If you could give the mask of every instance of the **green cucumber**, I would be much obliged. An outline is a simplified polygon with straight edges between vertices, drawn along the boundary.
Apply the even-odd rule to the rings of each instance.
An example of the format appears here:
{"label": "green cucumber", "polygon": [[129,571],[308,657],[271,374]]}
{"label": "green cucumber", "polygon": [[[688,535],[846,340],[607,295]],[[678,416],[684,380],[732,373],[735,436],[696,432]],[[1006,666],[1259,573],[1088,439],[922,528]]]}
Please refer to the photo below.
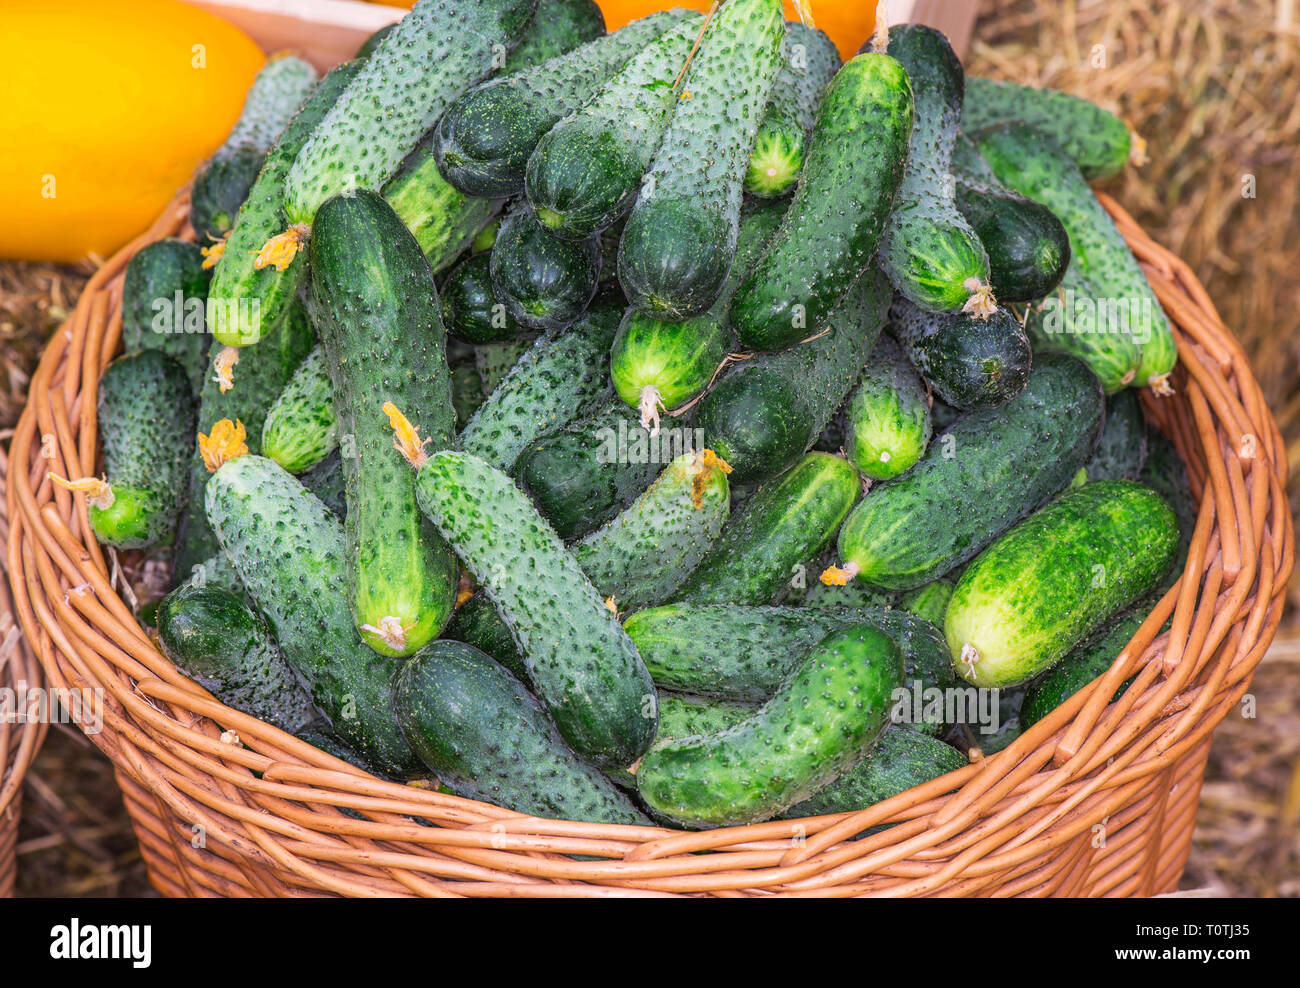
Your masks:
{"label": "green cucumber", "polygon": [[931,415],[935,430],[940,431],[944,430],[964,414],[962,410],[948,404],[940,398],[936,397],[931,406]]}
{"label": "green cucumber", "polygon": [[1178,540],[1177,519],[1168,504],[1151,489],[1127,480],[1103,480],[1071,490],[1006,533],[977,558],[959,580],[945,616],[945,633],[958,675],[980,687],[1018,685],[1049,669],[1079,643],[1153,589],[1174,559]]}
{"label": "green cucumber", "polygon": [[338,446],[338,424],[333,402],[333,390],[323,346],[317,345],[304,359],[268,411],[262,428],[261,453],[274,460],[291,473],[300,473],[314,466]]}
{"label": "green cucumber", "polygon": [[160,350],[144,350],[118,358],[105,370],[99,381],[98,428],[103,452],[104,478],[79,478],[63,485],[87,494],[90,524],[100,542],[121,548],[143,548],[171,542],[184,501],[187,462],[194,433],[194,406],[188,379],[180,364]]}
{"label": "green cucumber", "polygon": [[999,409],[968,413],[933,440],[925,456],[906,476],[870,491],[846,521],[839,534],[839,553],[847,565],[844,573],[881,589],[906,590],[925,584],[969,560],[1044,501],[1065,488],[1089,456],[1102,427],[1104,403],[1098,381],[1083,364],[1067,356],[1049,355],[1036,362],[1025,390]]}
{"label": "green cucumber", "polygon": [[1082,275],[1079,265],[1071,262],[1055,293],[1039,305],[1030,308],[1025,325],[1035,353],[1058,352],[1071,354],[1087,363],[1100,379],[1107,394],[1116,393],[1136,381],[1142,358],[1142,348],[1130,333],[1111,331],[1116,324],[1106,316],[1105,300],[1095,286]]}
{"label": "green cucumber", "polygon": [[531,816],[619,824],[641,824],[649,822],[599,770],[580,760],[548,719],[541,705],[510,673],[490,657],[463,643],[439,640],[402,666],[393,683],[394,713],[412,747],[441,783],[457,795],[490,802]]}
{"label": "green cucumber", "polygon": [[207,340],[204,313],[210,279],[201,250],[197,245],[175,238],[168,238],[146,245],[131,260],[127,267],[122,287],[122,336],[124,351],[129,353],[144,349],[158,349],[173,357],[187,373],[195,399],[200,392],[206,371]]}
{"label": "green cucumber", "polygon": [[358,49],[353,58],[363,60],[370,56],[396,27],[398,23],[394,22],[373,32]]}
{"label": "green cucumber", "polygon": [[809,651],[772,698],[750,717],[721,732],[669,741],[648,751],[636,771],[639,794],[653,812],[687,826],[704,827],[749,823],[767,819],[806,799],[840,777],[868,753],[888,724],[892,693],[903,681],[903,658],[896,644],[884,633],[867,625],[854,625],[831,633]]}
{"label": "green cucumber", "polygon": [[[815,562],[807,572],[807,589],[800,606],[812,611],[831,611],[848,608],[885,608],[895,606],[895,596],[875,589],[860,581],[851,581],[841,586],[822,583],[817,577],[825,569],[825,565],[817,566]],[[826,559],[826,566],[832,560]]]}
{"label": "green cucumber", "polygon": [[1198,506],[1192,494],[1184,465],[1176,449],[1168,439],[1157,431],[1147,429],[1147,455],[1138,478],[1142,483],[1161,494],[1172,507],[1178,520],[1179,542],[1174,561],[1160,588],[1164,591],[1180,580],[1183,573],[1198,515]]}
{"label": "green cucumber", "polygon": [[731,0],[713,13],[677,90],[679,102],[647,172],[623,232],[618,255],[618,278],[629,301],[639,309],[664,318],[680,320],[703,313],[715,303],[724,286],[736,249],[745,173],[763,111],[779,69],[784,23],[779,0]]}
{"label": "green cucumber", "polygon": [[597,302],[573,328],[557,335],[547,335],[534,342],[473,414],[458,436],[458,447],[503,470],[510,470],[521,452],[537,438],[565,425],[604,394],[607,384],[608,353],[621,311],[611,300]]}
{"label": "green cucumber", "polygon": [[392,717],[390,682],[399,662],[374,651],[359,638],[348,609],[341,605],[347,595],[345,535],[342,523],[294,477],[267,458],[248,454],[226,462],[210,476],[204,495],[207,514],[223,548],[270,627],[286,659],[344,741],[388,773],[406,777],[418,772],[418,763]]}
{"label": "green cucumber", "polygon": [[499,302],[493,291],[490,272],[491,252],[480,252],[462,261],[452,269],[442,283],[439,294],[442,308],[442,317],[449,334],[465,342],[479,344],[514,340],[525,330],[511,315],[504,303]]}
{"label": "green cucumber", "polygon": [[524,684],[531,687],[526,663],[509,629],[498,613],[495,606],[485,593],[479,590],[457,608],[444,632],[444,637],[471,645],[493,658]]}
{"label": "green cucumber", "polygon": [[1050,209],[1030,199],[1000,188],[960,178],[956,185],[956,205],[982,243],[989,259],[990,281],[996,298],[1003,304],[1014,302],[1037,302],[1054,290],[1064,275],[1071,257],[1069,238],[1063,225]]}
{"label": "green cucumber", "polygon": [[681,586],[676,599],[698,604],[769,604],[787,584],[795,567],[817,555],[830,541],[860,495],[860,480],[854,467],[841,457],[816,452],[807,454],[788,471],[760,489],[727,524],[718,540]]}
{"label": "green cucumber", "polygon": [[653,696],[653,684],[633,644],[563,544],[509,477],[470,455],[445,450],[428,457],[417,470],[416,486],[421,508],[456,551],[465,567],[496,605],[525,658],[531,682],[561,732],[576,752],[606,768],[625,768],[641,755],[654,739],[656,724],[653,709],[646,710],[645,699]]}
{"label": "green cucumber", "polygon": [[876,480],[889,480],[909,470],[923,455],[931,437],[929,398],[925,384],[893,338],[882,335],[871,355],[866,368],[849,400],[846,416],[848,431],[846,449],[847,459],[866,477]]}
{"label": "green cucumber", "polygon": [[469,196],[501,198],[523,191],[527,162],[538,142],[555,123],[582,107],[631,57],[687,16],[684,11],[663,11],[638,20],[613,34],[601,36],[563,55],[511,75],[495,78],[460,95],[439,119],[433,134],[433,149],[441,174],[456,188]]}
{"label": "green cucumber", "polygon": [[484,344],[475,347],[474,364],[479,375],[486,397],[490,397],[513,369],[530,347],[531,340],[521,339],[504,342]]}
{"label": "green cucumber", "polygon": [[487,396],[484,391],[482,381],[478,371],[472,361],[467,363],[452,364],[449,370],[451,383],[453,407],[455,411],[458,429],[462,429],[486,400]]}
{"label": "green cucumber", "polygon": [[733,481],[742,483],[769,478],[783,472],[811,447],[850,392],[879,337],[890,302],[889,282],[874,268],[863,275],[839,309],[827,321],[826,330],[811,341],[778,354],[764,355],[740,362],[705,395],[698,407],[696,421],[708,444],[734,468]]}
{"label": "green cucumber", "polygon": [[431,270],[414,239],[379,193],[362,189],[328,200],[317,213],[311,244],[312,309],[329,369],[340,437],[351,437],[342,461],[346,485],[350,604],[363,639],[383,655],[410,655],[438,634],[452,612],[456,579],[453,555],[420,514],[411,473],[394,447],[386,409],[420,407],[430,440],[440,449],[452,445],[454,421],[442,323]]}
{"label": "green cucumber", "polygon": [[[1013,124],[979,133],[979,151],[1003,184],[1049,208],[1060,220],[1069,234],[1072,261],[1061,287],[1073,288],[1077,296],[1079,286],[1070,282],[1073,271],[1097,293],[1089,299],[1098,310],[1092,336],[1096,338],[1095,346],[1103,347],[1113,340],[1138,348],[1138,363],[1132,367],[1132,386],[1149,386],[1164,394],[1177,357],[1173,334],[1167,319],[1143,271],[1108,214],[1098,202],[1077,166],[1061,149],[1030,128]],[[1053,327],[1053,320],[1044,318],[1044,332],[1083,331],[1079,325]],[[1099,372],[1105,382],[1110,376]]]}
{"label": "green cucumber", "polygon": [[339,64],[325,76],[286,127],[272,150],[267,156],[216,265],[207,303],[206,321],[218,344],[239,347],[255,344],[276,330],[294,304],[306,270],[306,257],[296,257],[282,270],[273,265],[259,265],[259,255],[266,241],[284,229],[284,190],[286,178],[299,151],[361,68],[362,63],[356,60]]}
{"label": "green cucumber", "polygon": [[1088,481],[1107,479],[1138,479],[1147,455],[1147,435],[1141,407],[1136,394],[1128,389],[1107,397],[1104,428],[1092,455],[1085,466]]}
{"label": "green cucumber", "polygon": [[659,746],[671,740],[720,732],[753,715],[757,710],[757,704],[743,701],[731,701],[660,690],[657,695],[658,732],[654,745]]}
{"label": "green cucumber", "polygon": [[841,66],[838,50],[826,34],[797,21],[787,21],[781,51],[781,65],[756,136],[745,180],[745,191],[759,197],[778,197],[791,192],[802,171],[809,140],[823,93]]}
{"label": "green cucumber", "polygon": [[[1084,687],[1107,672],[1149,614],[1153,600],[1124,612],[1105,629],[1076,647],[1064,658],[1026,688],[1019,715],[1021,730],[1026,729],[1044,717]],[[1110,702],[1118,698],[1128,686],[1127,682],[1121,686]]]}
{"label": "green cucumber", "polygon": [[921,309],[899,295],[891,309],[891,329],[917,370],[941,399],[958,409],[970,411],[992,408],[1005,403],[1021,391],[1027,382],[1032,362],[1032,351],[1028,337],[1018,321],[1009,311],[1002,308],[988,318],[966,313],[932,313]]}
{"label": "green cucumber", "polygon": [[938,626],[942,626],[944,615],[955,585],[951,579],[940,578],[904,593],[899,600],[898,607],[914,614]]}
{"label": "green cucumber", "polygon": [[672,83],[685,63],[699,30],[700,17],[688,16],[635,54],[590,102],[556,124],[538,142],[528,160],[525,181],[527,195],[545,225],[565,238],[583,239],[608,227],[630,208],[666,130],[678,99]]}
{"label": "green cucumber", "polygon": [[286,55],[271,59],[257,74],[249,90],[240,117],[225,141],[195,173],[191,193],[191,224],[201,237],[219,240],[230,232],[268,153],[292,117],[317,84],[317,73],[311,65],[296,56]]}
{"label": "green cucumber", "polygon": [[[329,722],[322,718],[318,719],[295,732],[296,737],[322,751],[372,774],[385,774],[373,765],[349,745],[345,743]],[[343,812],[356,818],[363,819],[355,810],[344,808]]]}
{"label": "green cucumber", "polygon": [[600,276],[600,245],[598,236],[581,241],[570,241],[558,237],[541,223],[531,207],[525,204],[505,217],[500,227],[490,256],[489,268],[492,291],[513,320],[533,330],[555,330],[571,325],[584,312],[595,296]]}
{"label": "green cucumber", "polygon": [[298,477],[305,488],[319,498],[341,522],[346,516],[346,485],[340,452],[337,448],[322,461],[304,472]]}
{"label": "green cucumber", "polygon": [[482,0],[468,5],[458,0],[423,0],[379,45],[296,157],[285,185],[285,210],[290,224],[311,224],[319,207],[329,198],[354,189],[379,189],[396,173],[403,160],[461,92],[492,73],[502,55],[521,40],[535,12],[537,0]]}
{"label": "green cucumber", "polygon": [[911,81],[916,104],[915,121],[907,164],[894,207],[881,240],[879,263],[897,289],[911,302],[926,311],[988,314],[993,308],[989,258],[978,236],[957,206],[949,170],[962,107],[965,77],[959,60],[941,31],[917,23],[893,27],[889,32],[888,54],[901,61]]}
{"label": "green cucumber", "polygon": [[202,588],[184,585],[171,592],[161,603],[157,616],[158,637],[164,652],[182,672],[193,678],[228,706],[294,734],[318,716],[302,687],[298,683],[263,620],[238,596],[213,585]]}
{"label": "green cucumber", "polygon": [[846,63],[828,87],[819,110],[801,180],[788,211],[762,259],[732,298],[731,318],[741,344],[756,350],[782,350],[818,333],[847,298],[873,260],[902,179],[913,120],[913,96],[905,69],[888,55],[862,54]]}
{"label": "green cucumber", "polygon": [[1093,180],[1108,178],[1123,170],[1131,154],[1131,135],[1126,125],[1114,115],[1090,102],[1067,93],[976,77],[968,77],[962,113],[963,128],[970,133],[998,124],[1014,121],[1028,124],[1059,145],[1075,162],[1086,179]]}
{"label": "green cucumber", "polygon": [[717,540],[729,513],[729,488],[724,464],[709,450],[682,455],[669,464],[660,477],[623,512],[575,545],[573,555],[598,592],[625,611],[656,605],[672,595]]}
{"label": "green cucumber", "polygon": [[605,34],[606,28],[603,14],[594,0],[538,0],[536,11],[523,39],[507,55],[502,72],[507,75],[547,62]]}
{"label": "green cucumber", "polygon": [[213,557],[194,567],[187,580],[177,586],[187,586],[200,589],[205,588],[215,588],[224,590],[242,599],[247,599],[247,595],[240,578],[224,552],[219,550]]}

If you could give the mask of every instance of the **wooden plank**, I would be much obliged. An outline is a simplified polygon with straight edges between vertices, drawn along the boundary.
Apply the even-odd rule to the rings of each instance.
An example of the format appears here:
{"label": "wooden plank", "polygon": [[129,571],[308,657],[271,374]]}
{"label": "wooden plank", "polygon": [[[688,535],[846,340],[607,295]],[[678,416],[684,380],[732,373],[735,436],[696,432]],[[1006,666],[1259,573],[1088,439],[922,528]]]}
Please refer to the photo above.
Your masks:
{"label": "wooden plank", "polygon": [[[978,0],[885,0],[887,23],[921,23],[937,28],[945,33],[957,54],[964,59],[969,47],[978,6]],[[855,0],[843,0],[850,3]]]}

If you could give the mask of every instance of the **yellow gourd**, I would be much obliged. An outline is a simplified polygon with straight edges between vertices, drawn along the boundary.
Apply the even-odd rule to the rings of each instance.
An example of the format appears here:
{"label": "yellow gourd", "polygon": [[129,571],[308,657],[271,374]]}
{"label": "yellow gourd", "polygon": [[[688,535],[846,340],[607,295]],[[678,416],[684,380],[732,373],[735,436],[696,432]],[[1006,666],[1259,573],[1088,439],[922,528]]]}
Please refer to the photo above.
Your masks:
{"label": "yellow gourd", "polygon": [[0,257],[71,262],[93,252],[104,257],[147,227],[205,157],[221,144],[239,116],[247,90],[265,58],[258,46],[238,29],[201,9],[173,0],[134,0],[124,4],[101,0],[3,0],[0,57]]}

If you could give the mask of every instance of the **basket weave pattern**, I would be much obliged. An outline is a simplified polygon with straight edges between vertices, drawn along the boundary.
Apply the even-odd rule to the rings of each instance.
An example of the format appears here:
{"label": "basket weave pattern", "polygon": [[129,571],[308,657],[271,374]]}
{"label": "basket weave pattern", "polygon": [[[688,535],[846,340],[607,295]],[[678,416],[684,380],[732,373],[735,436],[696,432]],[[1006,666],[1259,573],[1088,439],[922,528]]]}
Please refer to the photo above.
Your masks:
{"label": "basket weave pattern", "polygon": [[[657,894],[770,895],[1148,895],[1175,889],[1189,849],[1202,775],[1213,729],[1237,705],[1276,629],[1294,553],[1282,440],[1242,351],[1187,266],[1149,239],[1117,203],[1100,196],[1142,263],[1176,330],[1180,356],[1173,397],[1141,396],[1148,418],[1175,441],[1201,508],[1184,577],[1161,601],[1107,674],[1028,730],[1006,750],[860,812],[697,832],[533,819],[488,804],[380,780],[218,702],[161,655],[113,587],[113,561],[90,534],[84,498],[53,486],[46,475],[89,476],[96,463],[96,381],[120,345],[122,273],[135,250],[162,236],[192,236],[182,195],[148,231],[103,266],[44,355],[11,448],[8,556],[18,617],[53,685],[104,689],[104,730],[91,740],[112,759],[154,885],[168,895],[402,895],[607,896]],[[1137,679],[1114,706],[1106,701],[1134,673]],[[859,840],[846,839],[885,822],[895,826]]]}

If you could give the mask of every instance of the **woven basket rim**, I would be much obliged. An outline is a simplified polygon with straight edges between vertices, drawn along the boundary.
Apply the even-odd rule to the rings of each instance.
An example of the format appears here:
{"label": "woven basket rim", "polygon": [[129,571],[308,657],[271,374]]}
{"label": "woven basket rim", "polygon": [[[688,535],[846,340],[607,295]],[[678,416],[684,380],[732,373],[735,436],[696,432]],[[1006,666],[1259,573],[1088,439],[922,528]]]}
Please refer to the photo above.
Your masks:
{"label": "woven basket rim", "polygon": [[[95,467],[97,374],[120,346],[121,272],[141,246],[166,236],[193,238],[184,191],[147,231],[101,267],[43,356],[13,442],[8,494],[10,575],[18,616],[52,685],[103,688],[105,729],[91,740],[115,762],[144,847],[169,869],[154,881],[175,894],[537,895],[716,894],[1150,894],[1175,885],[1186,853],[1152,852],[1151,820],[1160,841],[1189,842],[1201,771],[1213,729],[1239,700],[1278,625],[1294,554],[1283,442],[1242,350],[1187,265],[1150,239],[1113,199],[1097,193],[1146,271],[1175,329],[1180,354],[1173,399],[1140,393],[1145,414],[1179,448],[1200,510],[1183,578],[1162,598],[1109,671],[1031,727],[1003,751],[859,812],[698,832],[539,819],[464,798],[381,780],[220,703],[161,656],[113,587],[111,562],[90,533],[84,498],[51,485],[46,474],[87,475]],[[190,838],[177,821],[202,828],[210,847],[200,876],[176,847]],[[1109,828],[1104,862],[1089,845],[1098,822]],[[850,842],[847,838],[886,822],[895,826]],[[1135,682],[1114,705],[1106,701],[1134,674]]]}

